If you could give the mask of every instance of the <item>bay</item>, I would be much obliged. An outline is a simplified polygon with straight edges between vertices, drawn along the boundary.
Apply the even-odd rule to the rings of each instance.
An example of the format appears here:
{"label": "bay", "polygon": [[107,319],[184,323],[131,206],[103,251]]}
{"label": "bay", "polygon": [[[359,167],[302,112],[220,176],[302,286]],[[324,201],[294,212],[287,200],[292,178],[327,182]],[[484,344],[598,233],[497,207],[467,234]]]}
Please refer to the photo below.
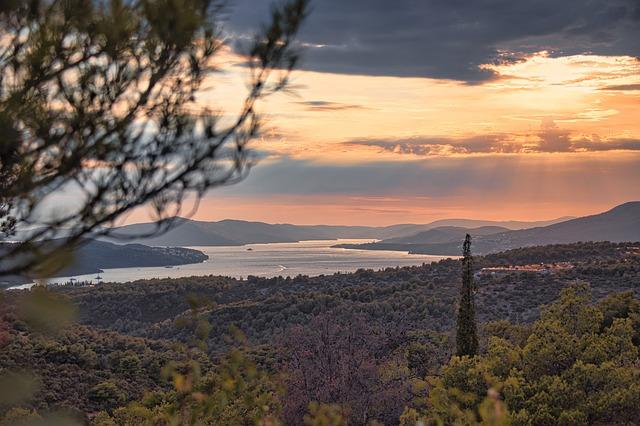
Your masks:
{"label": "bay", "polygon": [[[344,243],[357,244],[373,241],[360,239],[342,239],[336,240],[303,241],[292,243],[253,244],[242,246],[190,247],[201,251],[209,256],[209,260],[202,263],[169,267],[142,267],[106,269],[100,275],[102,282],[127,282],[143,279],[217,275],[244,278],[249,275],[265,277],[308,275],[313,276],[343,272],[353,272],[360,268],[377,270],[390,267],[419,265],[440,260],[451,256],[420,255],[394,251],[360,250],[337,248],[331,246]],[[95,274],[71,276],[48,279],[48,283],[64,283],[71,280],[98,282]],[[29,284],[14,288],[29,288]]]}

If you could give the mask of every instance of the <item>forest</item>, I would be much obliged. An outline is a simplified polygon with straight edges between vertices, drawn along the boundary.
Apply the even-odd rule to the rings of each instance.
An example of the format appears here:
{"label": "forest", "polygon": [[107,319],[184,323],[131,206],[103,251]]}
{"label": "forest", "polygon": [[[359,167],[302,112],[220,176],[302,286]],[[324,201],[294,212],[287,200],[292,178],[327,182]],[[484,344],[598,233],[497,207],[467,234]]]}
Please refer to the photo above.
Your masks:
{"label": "forest", "polygon": [[[462,258],[411,267],[318,276],[237,279],[213,276],[47,287],[43,281],[79,264],[87,272],[115,266],[185,264],[206,259],[192,250],[111,244],[167,237],[184,218],[193,218],[182,242],[155,245],[188,246],[184,241],[237,245],[252,241],[296,241],[311,237],[336,238],[337,228],[276,226],[242,221],[200,222],[227,217],[307,223],[392,224],[447,217],[540,218],[592,213],[609,202],[638,199],[638,149],[638,1],[396,2],[280,0],[1,0],[0,5],[0,287],[37,279],[33,289],[0,291],[0,425],[262,425],[342,426],[347,425],[640,425],[640,243],[621,242],[639,239],[638,202],[628,202],[600,215],[554,221],[554,225],[480,235],[458,229],[450,240],[408,250],[459,256],[459,237],[466,233]],[[404,237],[421,241],[408,224],[378,229],[409,231]],[[258,239],[239,238],[251,229]]]}
{"label": "forest", "polygon": [[[306,424],[310,425],[437,424],[508,424],[523,425],[634,424],[640,421],[640,298],[640,245],[627,243],[581,243],[520,249],[473,258],[479,350],[475,356],[456,356],[455,330],[462,274],[461,260],[446,260],[420,266],[314,277],[237,279],[213,276],[66,287],[2,292],[0,374],[5,385],[13,379],[12,398],[1,398],[0,415],[5,425],[61,418],[81,424],[108,425],[151,424]],[[499,274],[482,272],[485,268],[547,264],[540,272],[512,269]]]}

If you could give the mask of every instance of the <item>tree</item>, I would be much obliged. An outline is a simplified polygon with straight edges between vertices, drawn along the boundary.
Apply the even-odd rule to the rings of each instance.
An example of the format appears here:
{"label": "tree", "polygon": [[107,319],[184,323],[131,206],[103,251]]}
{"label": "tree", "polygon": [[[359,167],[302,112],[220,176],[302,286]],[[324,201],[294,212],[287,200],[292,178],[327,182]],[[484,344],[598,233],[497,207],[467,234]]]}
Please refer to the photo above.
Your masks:
{"label": "tree", "polygon": [[103,411],[91,423],[96,426],[142,424],[181,425],[257,425],[280,424],[278,420],[281,409],[279,388],[268,374],[260,369],[247,353],[245,338],[236,330],[235,345],[218,362],[214,367],[203,370],[203,365],[194,361],[183,363],[172,362],[163,368],[163,375],[173,383],[174,389],[167,392],[149,393],[140,401],[135,401],[112,411],[113,416]]}
{"label": "tree", "polygon": [[88,393],[88,397],[93,400],[98,401],[111,407],[116,407],[125,400],[126,397],[117,384],[112,381],[105,381],[99,383],[90,389]]}
{"label": "tree", "polygon": [[[285,88],[298,57],[293,40],[307,12],[307,0],[290,0],[272,9],[271,20],[255,37],[244,59],[250,78],[244,103],[236,115],[216,113],[201,107],[197,100],[203,82],[216,70],[213,61],[224,45],[221,22],[225,0],[35,0],[29,1],[12,0],[0,2],[0,238],[13,237],[18,229],[30,229],[23,242],[0,247],[0,274],[19,273],[33,268],[62,245],[71,249],[89,236],[112,234],[110,226],[124,214],[139,206],[150,206],[158,222],[151,235],[169,229],[187,197],[199,198],[210,188],[243,178],[253,162],[246,144],[259,133],[260,123],[257,101]],[[46,216],[42,214],[53,194],[64,188],[80,193],[76,208]],[[41,245],[38,241],[62,238],[62,244]]]}
{"label": "tree", "polygon": [[460,292],[460,297],[457,324],[456,344],[457,346],[456,354],[459,356],[474,356],[478,354],[478,343],[477,328],[475,316],[475,304],[474,299],[475,287],[473,273],[473,261],[471,251],[471,236],[467,233],[463,246],[462,273],[462,284]]}
{"label": "tree", "polygon": [[[375,327],[361,316],[356,316],[340,319],[334,314],[328,313],[317,316],[307,326],[297,325],[288,330],[282,342],[284,381],[286,390],[283,417],[285,424],[340,424],[344,421],[350,424],[363,425],[378,421],[388,424],[396,421],[402,410],[402,402],[408,400],[409,388],[406,373],[393,356],[394,342],[388,332]],[[322,423],[320,418],[334,416],[342,420],[334,419],[337,423]],[[310,409],[310,416],[305,414]]]}
{"label": "tree", "polygon": [[[633,343],[635,307],[638,300],[629,295],[612,295],[598,305],[592,305],[590,288],[584,283],[576,282],[563,289],[557,301],[542,309],[540,318],[530,326],[531,332],[525,340],[515,343],[498,336],[489,336],[486,353],[473,357],[455,357],[443,368],[440,376],[431,379],[428,395],[422,403],[425,408],[408,408],[404,413],[405,424],[414,424],[420,419],[426,424],[479,424],[505,424],[521,425],[544,424],[560,424],[583,425],[637,424],[640,420],[640,369],[638,365],[639,348]],[[612,320],[606,317],[612,306],[619,306],[629,304],[631,309],[620,309]],[[513,324],[516,330],[523,326]]]}

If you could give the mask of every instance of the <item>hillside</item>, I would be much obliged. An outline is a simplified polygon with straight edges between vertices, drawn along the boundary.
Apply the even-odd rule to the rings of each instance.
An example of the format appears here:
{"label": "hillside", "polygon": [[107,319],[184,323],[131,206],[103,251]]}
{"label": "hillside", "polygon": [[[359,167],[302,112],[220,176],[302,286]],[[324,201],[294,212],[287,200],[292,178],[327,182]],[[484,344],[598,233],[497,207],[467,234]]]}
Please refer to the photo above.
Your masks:
{"label": "hillside", "polygon": [[433,244],[455,242],[463,240],[467,232],[474,237],[496,234],[509,231],[509,229],[498,226],[486,226],[475,228],[468,228],[452,226],[442,226],[418,233],[410,236],[395,238],[384,240],[385,243],[398,244],[396,243],[413,244]]}
{"label": "hillside", "polygon": [[[81,306],[81,319],[84,324],[107,328],[138,336],[175,339],[188,339],[186,331],[170,327],[173,318],[189,309],[189,295],[215,303],[209,314],[211,324],[217,324],[210,337],[210,347],[214,352],[224,347],[224,336],[231,324],[239,326],[254,343],[264,343],[288,323],[302,323],[323,310],[336,309],[343,314],[360,312],[389,324],[398,324],[401,317],[415,328],[446,330],[454,325],[454,305],[459,289],[459,261],[448,259],[421,266],[387,269],[378,271],[362,270],[352,273],[312,277],[277,278],[249,277],[245,280],[221,277],[198,277],[145,280],[129,283],[102,284],[99,292],[94,288],[61,287],[57,289],[71,297]],[[640,282],[640,253],[634,244],[585,243],[581,244],[530,247],[475,258],[475,269],[508,265],[550,264],[567,261],[576,267],[548,274],[514,273],[478,276],[478,315],[485,321],[511,317],[531,321],[537,318],[539,306],[555,299],[561,287],[576,279],[590,282],[597,296],[602,297],[612,291],[635,289]]]}
{"label": "hillside", "polygon": [[609,241],[613,242],[632,241],[640,241],[640,201],[624,203],[603,213],[579,218],[548,226],[516,231],[507,232],[485,237],[480,240],[485,244],[495,243],[497,248],[505,249],[526,246],[547,244],[568,243],[579,241]]}
{"label": "hillside", "polygon": [[152,247],[140,244],[117,245],[100,241],[92,241],[79,249],[71,266],[58,274],[64,276],[78,273],[81,264],[86,269],[121,268],[132,267],[170,266],[204,262],[209,257],[197,250],[178,247]]}
{"label": "hillside", "polygon": [[496,227],[505,228],[505,230],[516,230],[540,227],[563,222],[567,220],[573,219],[573,217],[562,217],[557,219],[542,221],[495,221],[471,219],[445,219],[439,220],[426,224],[409,224],[393,225],[382,228],[380,230],[375,238],[382,240],[410,237],[422,232],[437,228],[446,227],[453,227],[470,229],[488,227]]}
{"label": "hillside", "polygon": [[[71,265],[55,273],[54,276],[69,276],[98,273],[103,269],[111,268],[171,266],[203,262],[209,257],[198,250],[176,247],[153,247],[137,244],[118,245],[106,242],[93,240],[82,245],[75,253]],[[26,276],[0,277],[0,288],[15,285],[31,282],[33,280]]]}
{"label": "hillside", "polygon": [[[387,398],[386,390],[411,389],[411,384],[427,375],[438,375],[452,353],[451,331],[455,324],[455,309],[459,292],[460,262],[451,259],[419,266],[316,277],[272,278],[251,277],[246,280],[218,277],[198,277],[141,281],[118,284],[106,283],[96,287],[62,286],[51,290],[72,300],[79,310],[78,323],[61,334],[32,335],[11,310],[28,292],[6,291],[6,332],[11,342],[0,351],[0,364],[16,369],[31,368],[41,377],[43,387],[25,407],[50,410],[72,406],[90,415],[99,410],[111,410],[142,398],[147,392],[170,392],[171,384],[161,378],[160,372],[167,362],[177,362],[195,353],[205,373],[210,369],[204,353],[186,350],[177,341],[189,346],[194,332],[187,326],[193,300],[214,302],[202,309],[200,318],[215,325],[206,336],[209,360],[217,361],[229,348],[229,326],[239,327],[246,335],[251,357],[264,369],[273,374],[299,372],[300,366],[291,369],[286,357],[297,345],[310,363],[304,373],[317,374],[316,353],[326,353],[335,358],[341,369],[347,360],[365,361],[365,371],[336,370],[356,381],[365,380],[367,391],[392,404],[375,404],[377,416],[390,424],[398,424],[399,409],[412,401],[412,393],[403,391],[393,398]],[[611,323],[616,316],[627,315],[626,303],[632,300],[640,285],[640,253],[636,244],[585,243],[579,244],[533,247],[477,257],[474,262],[477,274],[476,306],[483,336],[483,347],[488,347],[487,336],[493,333],[516,343],[531,333],[530,324],[540,318],[540,307],[556,300],[563,289],[578,281],[590,283],[593,299]],[[549,264],[547,272],[507,270],[499,274],[483,273],[483,268],[525,265]],[[375,371],[402,373],[392,383],[378,386],[371,374]],[[317,342],[304,340],[326,329],[322,342],[328,350],[314,352]],[[298,387],[290,386],[282,400],[285,407],[295,403]],[[343,346],[339,326],[354,331]],[[626,325],[640,331],[637,315]],[[563,356],[555,347],[544,354]],[[144,400],[151,404],[160,397],[156,395]],[[552,269],[559,262],[565,262],[564,268]],[[395,361],[402,368],[389,370]],[[610,296],[627,290],[626,295]],[[312,382],[321,389],[324,383]]]}
{"label": "hillside", "polygon": [[[468,230],[474,237],[474,249],[476,253],[483,254],[516,248],[539,245],[571,243],[583,241],[608,241],[613,242],[640,241],[640,202],[628,202],[603,213],[569,220],[551,225],[519,230],[504,231],[492,233],[490,228],[480,228],[487,233],[482,234],[476,231]],[[447,255],[455,255],[460,253],[463,234],[462,230],[444,231],[445,232],[421,233],[398,239],[386,239],[381,242],[355,245],[351,244],[343,244],[338,247],[355,249],[407,251],[413,253]],[[445,241],[449,235],[452,239]]]}

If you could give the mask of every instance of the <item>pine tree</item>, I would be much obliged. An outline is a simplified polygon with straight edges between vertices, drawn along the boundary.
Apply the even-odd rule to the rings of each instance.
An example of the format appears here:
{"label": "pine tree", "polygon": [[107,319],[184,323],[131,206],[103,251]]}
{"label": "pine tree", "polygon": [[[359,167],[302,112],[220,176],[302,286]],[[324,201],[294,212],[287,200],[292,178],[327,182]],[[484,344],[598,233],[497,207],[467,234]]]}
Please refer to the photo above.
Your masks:
{"label": "pine tree", "polygon": [[475,287],[473,273],[473,262],[471,252],[471,236],[467,233],[463,246],[462,273],[462,282],[457,323],[457,329],[456,342],[457,346],[456,355],[461,356],[467,355],[473,356],[478,354],[478,346],[477,328],[475,316],[475,310],[474,295]]}

